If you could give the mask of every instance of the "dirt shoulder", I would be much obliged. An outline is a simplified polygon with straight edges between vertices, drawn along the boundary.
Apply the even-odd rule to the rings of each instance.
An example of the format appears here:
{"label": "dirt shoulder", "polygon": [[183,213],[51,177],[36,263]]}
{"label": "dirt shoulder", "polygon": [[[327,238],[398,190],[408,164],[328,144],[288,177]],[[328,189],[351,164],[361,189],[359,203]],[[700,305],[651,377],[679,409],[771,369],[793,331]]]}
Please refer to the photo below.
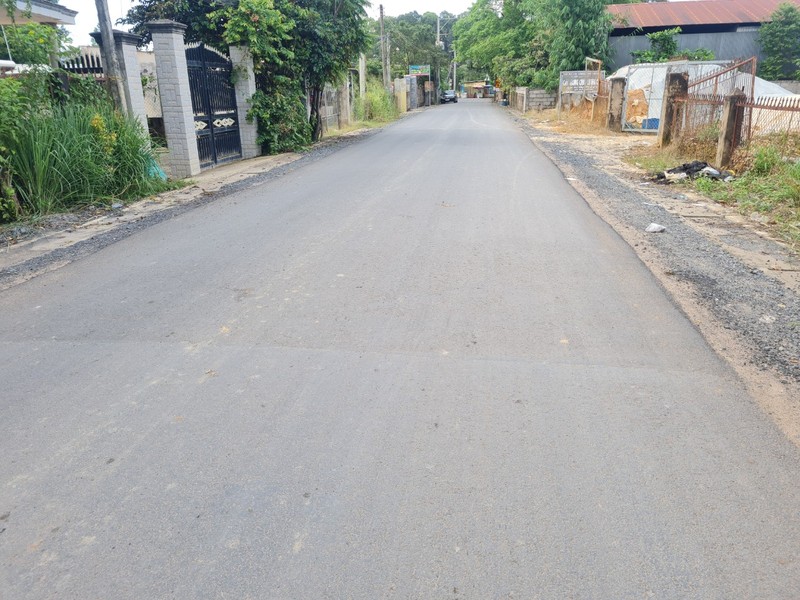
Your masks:
{"label": "dirt shoulder", "polygon": [[[526,119],[510,113],[535,144],[559,166],[565,177],[597,213],[626,240],[716,352],[732,366],[755,399],[794,443],[800,446],[800,257],[787,246],[770,236],[769,230],[734,211],[688,190],[685,186],[660,186],[648,181],[646,173],[627,163],[623,158],[638,146],[654,144],[652,137],[561,132],[554,123],[538,121],[535,115]],[[645,233],[648,224],[657,223],[667,228],[663,233]]]}

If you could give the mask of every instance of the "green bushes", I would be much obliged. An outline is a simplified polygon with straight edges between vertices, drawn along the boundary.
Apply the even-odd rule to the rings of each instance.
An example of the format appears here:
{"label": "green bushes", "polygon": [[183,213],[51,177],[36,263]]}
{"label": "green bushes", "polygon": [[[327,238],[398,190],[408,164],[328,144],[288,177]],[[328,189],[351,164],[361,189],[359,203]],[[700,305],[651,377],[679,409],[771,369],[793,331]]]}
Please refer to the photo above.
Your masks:
{"label": "green bushes", "polygon": [[366,121],[387,122],[396,119],[398,115],[398,111],[393,98],[383,87],[381,83],[371,79],[367,84],[366,94],[364,98],[356,98],[354,108],[356,119],[360,121]]}
{"label": "green bushes", "polygon": [[265,153],[270,154],[301,150],[311,144],[311,127],[306,117],[306,109],[301,97],[299,86],[286,77],[275,77],[272,89],[269,93],[258,90],[251,99],[251,107],[248,116],[257,120],[258,126],[258,142],[263,146]]}
{"label": "green bushes", "polygon": [[20,209],[14,190],[11,185],[11,171],[5,156],[7,152],[5,148],[0,145],[0,223],[11,222],[15,221],[19,217]]}
{"label": "green bushes", "polygon": [[50,91],[60,89],[53,85],[48,74],[34,74],[21,80],[0,79],[0,103],[5,108],[0,123],[0,220],[9,221],[24,215],[40,215],[94,203],[136,198],[163,190],[167,185],[156,175],[155,160],[148,137],[138,121],[115,111],[101,87],[92,80],[77,80],[72,97]]}

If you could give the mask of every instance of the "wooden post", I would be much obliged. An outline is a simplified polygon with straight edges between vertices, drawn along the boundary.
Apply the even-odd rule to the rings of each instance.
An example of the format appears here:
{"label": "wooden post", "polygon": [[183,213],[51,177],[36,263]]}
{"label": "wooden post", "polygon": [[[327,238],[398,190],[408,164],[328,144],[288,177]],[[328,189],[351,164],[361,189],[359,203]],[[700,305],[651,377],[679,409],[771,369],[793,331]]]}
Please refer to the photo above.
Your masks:
{"label": "wooden post", "polygon": [[609,108],[606,123],[607,129],[616,132],[621,132],[624,117],[623,113],[626,83],[626,79],[622,78],[610,79]]}
{"label": "wooden post", "polygon": [[726,168],[730,163],[732,156],[741,137],[742,117],[743,111],[737,105],[747,97],[740,92],[727,96],[724,101],[716,159],[716,166],[721,169]]}
{"label": "wooden post", "polygon": [[676,108],[678,105],[677,99],[686,98],[688,94],[688,73],[669,73],[665,85],[665,92],[659,124],[658,137],[658,147],[665,147],[669,145],[674,137],[675,129],[674,119],[676,114]]}
{"label": "wooden post", "polygon": [[384,24],[384,8],[382,4],[380,6],[380,36],[381,52],[382,76],[384,88],[388,91],[390,90],[390,71],[388,51],[389,50],[387,42]]}

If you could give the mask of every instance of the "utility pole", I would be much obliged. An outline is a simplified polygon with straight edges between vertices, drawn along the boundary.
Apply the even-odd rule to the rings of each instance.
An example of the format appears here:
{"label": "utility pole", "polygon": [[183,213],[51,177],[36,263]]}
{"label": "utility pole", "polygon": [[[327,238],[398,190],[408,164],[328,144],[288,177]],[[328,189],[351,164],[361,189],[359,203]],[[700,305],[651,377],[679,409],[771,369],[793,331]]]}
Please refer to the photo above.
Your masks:
{"label": "utility pole", "polygon": [[390,91],[390,71],[388,61],[388,46],[384,28],[384,8],[382,4],[379,6],[380,12],[380,39],[381,49],[382,71],[384,88],[388,91]]}
{"label": "utility pole", "polygon": [[453,90],[458,91],[457,84],[457,67],[456,50],[455,43],[453,43]]}
{"label": "utility pole", "polygon": [[387,31],[386,36],[386,73],[388,89],[390,90],[392,85],[391,68],[391,48],[390,35]]}
{"label": "utility pole", "polygon": [[364,98],[366,94],[366,71],[367,65],[366,60],[366,56],[363,52],[359,57],[359,97]]}
{"label": "utility pole", "polygon": [[127,107],[126,95],[121,76],[121,71],[117,57],[112,25],[107,0],[95,0],[102,39],[101,51],[107,83],[114,102],[118,110],[125,114]]}

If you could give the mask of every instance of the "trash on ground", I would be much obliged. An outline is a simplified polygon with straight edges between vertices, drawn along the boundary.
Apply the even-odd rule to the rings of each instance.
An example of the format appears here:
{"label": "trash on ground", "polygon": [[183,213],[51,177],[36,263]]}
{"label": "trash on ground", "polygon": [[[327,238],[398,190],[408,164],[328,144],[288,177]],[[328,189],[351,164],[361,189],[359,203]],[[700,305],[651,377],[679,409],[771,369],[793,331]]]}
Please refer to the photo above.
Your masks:
{"label": "trash on ground", "polygon": [[729,182],[733,181],[734,174],[729,171],[719,170],[703,161],[693,161],[688,163],[684,163],[671,169],[665,171],[656,175],[655,180],[661,183],[667,184],[689,178],[704,177],[715,180]]}
{"label": "trash on ground", "polygon": [[652,224],[648,225],[645,231],[649,233],[661,233],[666,231],[665,227],[656,223],[650,223]]}

